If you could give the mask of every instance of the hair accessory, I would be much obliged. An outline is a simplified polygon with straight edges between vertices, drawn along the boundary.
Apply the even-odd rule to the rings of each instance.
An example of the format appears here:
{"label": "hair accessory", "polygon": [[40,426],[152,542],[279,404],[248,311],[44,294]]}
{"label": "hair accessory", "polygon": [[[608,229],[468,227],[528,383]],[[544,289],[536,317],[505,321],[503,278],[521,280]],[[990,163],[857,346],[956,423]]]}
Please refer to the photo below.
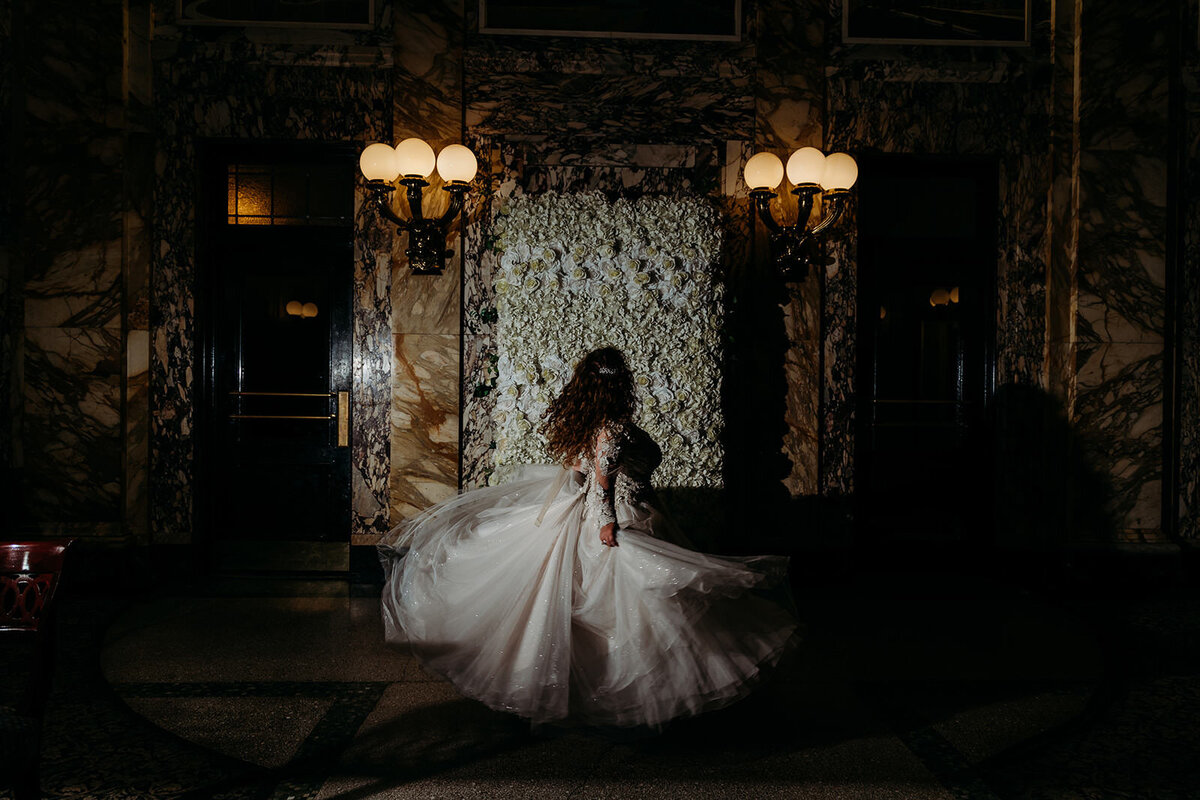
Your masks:
{"label": "hair accessory", "polygon": [[606,375],[615,375],[619,372],[616,368],[608,366],[599,366],[598,369],[599,374]]}

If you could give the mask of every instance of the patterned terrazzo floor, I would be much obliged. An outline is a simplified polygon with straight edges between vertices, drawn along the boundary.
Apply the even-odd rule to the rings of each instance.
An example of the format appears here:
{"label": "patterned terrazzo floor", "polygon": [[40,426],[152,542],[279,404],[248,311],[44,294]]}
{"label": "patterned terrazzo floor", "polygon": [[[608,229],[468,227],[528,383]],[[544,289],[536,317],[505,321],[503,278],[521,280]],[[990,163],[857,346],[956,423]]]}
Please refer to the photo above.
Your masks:
{"label": "patterned terrazzo floor", "polygon": [[381,644],[375,598],[158,597],[131,603],[95,595],[64,598],[61,655],[46,730],[44,785],[47,798],[427,798],[431,797],[1162,798],[1200,797],[1200,773],[1194,765],[1200,739],[1200,592],[1175,587],[1098,600],[1045,601],[1027,592],[991,581],[928,576],[871,577],[800,593],[811,631],[805,646],[756,696],[730,709],[671,726],[663,733],[550,728],[533,731],[519,721],[461,698],[402,652]]}

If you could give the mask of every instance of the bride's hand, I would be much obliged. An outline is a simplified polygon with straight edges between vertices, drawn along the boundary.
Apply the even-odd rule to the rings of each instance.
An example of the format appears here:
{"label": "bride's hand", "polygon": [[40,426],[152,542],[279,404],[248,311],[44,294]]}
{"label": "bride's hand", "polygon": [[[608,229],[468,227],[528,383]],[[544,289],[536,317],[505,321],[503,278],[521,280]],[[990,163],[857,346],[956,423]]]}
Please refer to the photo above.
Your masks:
{"label": "bride's hand", "polygon": [[603,544],[610,547],[618,546],[616,540],[616,523],[610,523],[601,527],[600,532],[600,538]]}

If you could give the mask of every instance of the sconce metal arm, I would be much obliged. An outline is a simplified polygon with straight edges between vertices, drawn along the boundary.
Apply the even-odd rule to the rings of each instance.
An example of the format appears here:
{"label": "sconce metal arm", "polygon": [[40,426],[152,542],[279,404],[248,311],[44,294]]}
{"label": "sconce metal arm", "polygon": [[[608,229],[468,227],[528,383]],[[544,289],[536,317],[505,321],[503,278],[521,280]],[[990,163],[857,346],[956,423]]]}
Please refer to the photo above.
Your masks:
{"label": "sconce metal arm", "polygon": [[422,211],[423,189],[429,185],[427,181],[423,179],[414,177],[406,177],[400,180],[401,185],[406,186],[406,196],[414,224],[424,219]]}
{"label": "sconce metal arm", "polygon": [[443,187],[450,195],[449,206],[445,212],[436,218],[423,217],[422,202],[422,191],[429,183],[420,177],[410,176],[400,180],[405,189],[412,218],[407,221],[391,208],[391,194],[396,188],[387,181],[379,180],[368,181],[379,214],[410,235],[405,253],[414,275],[441,274],[448,253],[445,241],[446,233],[452,220],[462,211],[465,195],[470,187],[469,183],[454,181]]}
{"label": "sconce metal arm", "polygon": [[391,209],[390,197],[395,188],[389,183],[382,180],[372,180],[368,182],[368,186],[372,193],[379,214],[402,230],[408,230],[410,224]]}
{"label": "sconce metal arm", "polygon": [[448,208],[437,220],[438,225],[444,230],[448,227],[450,222],[462,211],[465,195],[469,190],[470,186],[466,183],[454,181],[443,186],[443,190],[450,194],[450,200]]}
{"label": "sconce metal arm", "polygon": [[767,189],[755,189],[750,192],[750,196],[755,204],[759,217],[767,228],[774,234],[778,234],[783,229],[776,221],[773,216],[770,209],[770,201],[778,195]]}
{"label": "sconce metal arm", "polygon": [[811,234],[815,236],[835,224],[841,217],[846,207],[850,192],[842,191],[831,191],[826,194],[824,199],[828,207],[821,222],[812,229]]}

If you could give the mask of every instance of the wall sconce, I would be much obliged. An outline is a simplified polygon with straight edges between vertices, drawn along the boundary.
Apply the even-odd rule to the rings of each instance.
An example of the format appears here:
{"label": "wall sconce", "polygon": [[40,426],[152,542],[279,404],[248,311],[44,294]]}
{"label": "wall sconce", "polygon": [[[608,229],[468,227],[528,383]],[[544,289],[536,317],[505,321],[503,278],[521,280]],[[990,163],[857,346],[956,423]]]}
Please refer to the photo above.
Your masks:
{"label": "wall sconce", "polygon": [[[448,145],[435,157],[432,147],[421,139],[409,137],[394,147],[381,143],[368,144],[360,156],[360,168],[374,197],[378,213],[409,234],[409,244],[405,252],[413,273],[439,275],[444,269],[446,250],[446,233],[450,222],[462,209],[464,197],[477,170],[477,159],[468,148],[457,144]],[[445,183],[443,189],[450,193],[450,205],[445,213],[434,219],[426,219],[422,213],[423,189],[429,185],[427,178],[436,169]],[[399,184],[405,187],[412,220],[405,220],[391,209],[391,193],[397,188],[392,185],[399,176]]]}
{"label": "wall sconce", "polygon": [[[773,191],[781,183],[785,173],[784,165],[778,157],[768,152],[758,153],[748,160],[744,169],[745,180],[760,217],[770,232],[773,258],[777,267],[785,277],[797,280],[804,278],[809,267],[819,255],[819,234],[835,223],[843,213],[858,175],[858,168],[854,159],[846,153],[834,153],[827,156],[814,147],[803,147],[790,155],[786,169],[787,178],[795,187],[792,191],[799,203],[795,224],[781,226],[772,215],[769,202],[778,195]],[[819,193],[822,197],[823,219],[810,228],[809,221],[815,198]]]}

